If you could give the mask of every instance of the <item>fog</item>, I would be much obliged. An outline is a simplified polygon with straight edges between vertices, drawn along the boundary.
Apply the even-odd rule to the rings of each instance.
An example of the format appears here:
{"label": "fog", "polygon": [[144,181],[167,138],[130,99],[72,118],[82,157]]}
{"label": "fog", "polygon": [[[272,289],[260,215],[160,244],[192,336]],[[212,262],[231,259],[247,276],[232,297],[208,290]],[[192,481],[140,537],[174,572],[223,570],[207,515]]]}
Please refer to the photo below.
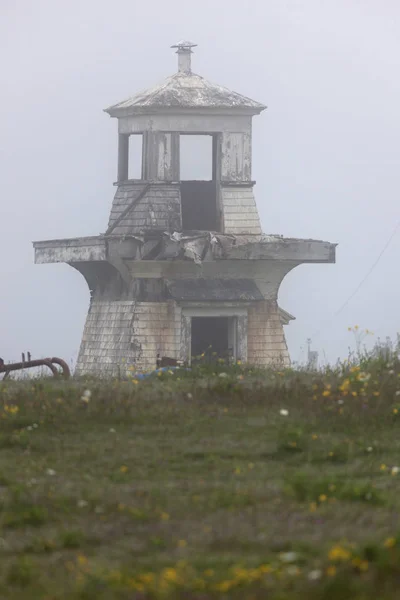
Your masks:
{"label": "fog", "polygon": [[308,336],[323,362],[345,357],[354,341],[347,328],[356,324],[374,331],[370,344],[378,337],[395,336],[398,330],[400,229],[386,245],[399,221],[400,163],[400,4],[395,0],[257,0],[247,3],[236,0],[145,2],[133,0],[71,0],[65,2],[50,0],[2,0],[0,8],[1,87],[0,202],[0,355],[7,360],[18,359],[21,352],[29,350],[34,358],[54,354],[75,361],[89,303],[89,293],[83,277],[67,264],[35,265],[31,241],[100,234],[106,230],[117,172],[117,124],[102,109],[160,81],[177,70],[177,60],[171,45],[184,38],[198,43],[192,62],[194,72],[267,105],[268,109],[253,119],[253,172],[256,199],[264,232],[288,236],[320,239],[337,243],[337,264],[301,265],[286,277],[279,292],[279,305],[297,317],[285,329],[292,360],[303,361]]}

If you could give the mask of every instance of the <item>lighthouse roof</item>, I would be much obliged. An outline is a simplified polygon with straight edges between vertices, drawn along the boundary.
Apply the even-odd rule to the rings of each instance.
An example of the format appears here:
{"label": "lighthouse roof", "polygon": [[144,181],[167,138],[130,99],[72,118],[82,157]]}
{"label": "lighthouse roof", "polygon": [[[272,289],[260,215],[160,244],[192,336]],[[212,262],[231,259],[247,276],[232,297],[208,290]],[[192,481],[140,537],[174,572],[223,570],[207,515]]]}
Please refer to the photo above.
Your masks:
{"label": "lighthouse roof", "polygon": [[240,111],[258,115],[266,106],[245,96],[209,81],[203,77],[191,71],[191,60],[192,48],[196,45],[190,42],[183,41],[171,47],[178,48],[178,72],[153,87],[140,92],[129,98],[104,110],[112,116],[123,116],[137,112],[143,113],[147,110],[158,109],[220,109]]}

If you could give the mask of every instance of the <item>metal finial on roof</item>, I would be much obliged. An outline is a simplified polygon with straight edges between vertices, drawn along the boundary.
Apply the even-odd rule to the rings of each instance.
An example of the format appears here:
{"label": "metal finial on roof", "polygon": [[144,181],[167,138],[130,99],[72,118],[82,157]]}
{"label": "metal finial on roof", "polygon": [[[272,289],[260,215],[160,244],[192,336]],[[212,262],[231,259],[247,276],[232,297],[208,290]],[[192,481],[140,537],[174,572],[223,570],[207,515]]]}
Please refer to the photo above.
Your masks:
{"label": "metal finial on roof", "polygon": [[173,48],[177,48],[178,60],[178,71],[181,72],[191,73],[191,59],[192,49],[198,45],[192,42],[183,40],[170,47]]}

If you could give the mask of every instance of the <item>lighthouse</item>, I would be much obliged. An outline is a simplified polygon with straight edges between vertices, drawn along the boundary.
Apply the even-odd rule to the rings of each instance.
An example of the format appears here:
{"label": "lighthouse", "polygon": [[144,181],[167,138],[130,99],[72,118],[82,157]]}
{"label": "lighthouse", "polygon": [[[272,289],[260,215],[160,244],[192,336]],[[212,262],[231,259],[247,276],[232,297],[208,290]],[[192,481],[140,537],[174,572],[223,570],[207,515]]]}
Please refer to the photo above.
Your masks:
{"label": "lighthouse", "polygon": [[[290,361],[283,328],[293,317],[277,305],[279,287],[286,274],[302,263],[334,263],[336,245],[325,241],[282,237],[263,233],[255,199],[255,182],[252,178],[252,122],[267,106],[212,82],[192,71],[193,42],[181,41],[172,46],[177,55],[177,71],[158,85],[104,109],[118,123],[118,150],[116,190],[105,232],[97,236],[34,242],[35,263],[65,262],[83,274],[90,291],[90,302],[76,366],[76,374],[116,375],[130,368],[139,371],[154,370],[159,356],[191,364],[195,357],[208,352],[215,357],[227,357],[261,367],[271,365],[288,366]],[[189,136],[201,137],[209,151],[209,168],[207,177],[185,180],[183,166]]]}

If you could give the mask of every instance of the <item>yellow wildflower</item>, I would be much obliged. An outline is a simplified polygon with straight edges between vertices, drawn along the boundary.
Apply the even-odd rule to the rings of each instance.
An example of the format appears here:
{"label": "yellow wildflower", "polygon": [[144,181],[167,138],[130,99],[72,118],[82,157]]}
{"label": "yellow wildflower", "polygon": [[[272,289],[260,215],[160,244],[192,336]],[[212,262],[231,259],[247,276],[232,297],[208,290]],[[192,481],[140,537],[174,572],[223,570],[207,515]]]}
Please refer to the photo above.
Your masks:
{"label": "yellow wildflower", "polygon": [[398,414],[398,409],[396,408],[393,409],[393,414]]}
{"label": "yellow wildflower", "polygon": [[178,573],[177,573],[176,569],[172,568],[164,568],[161,574],[162,578],[169,582],[173,583],[177,583],[179,579]]}
{"label": "yellow wildflower", "polygon": [[386,548],[391,548],[395,546],[396,544],[396,538],[392,537],[385,539],[384,546]]}
{"label": "yellow wildflower", "polygon": [[310,512],[315,512],[317,510],[317,506],[316,502],[311,502],[310,505]]}
{"label": "yellow wildflower", "polygon": [[231,580],[226,580],[219,583],[215,586],[215,590],[217,591],[224,592],[222,593],[230,591],[230,589],[236,585],[235,581]]}
{"label": "yellow wildflower", "polygon": [[82,555],[78,555],[77,557],[77,561],[80,566],[85,566],[87,564],[88,560],[86,556]]}
{"label": "yellow wildflower", "polygon": [[122,473],[126,473],[128,471],[128,467],[126,465],[122,465],[120,468],[120,472]]}
{"label": "yellow wildflower", "polygon": [[160,516],[161,518],[161,520],[165,521],[169,520],[170,517],[168,513],[164,512],[162,512]]}
{"label": "yellow wildflower", "polygon": [[320,502],[325,502],[327,500],[327,496],[325,494],[321,494],[318,499],[319,499]]}
{"label": "yellow wildflower", "polygon": [[369,566],[369,565],[368,561],[364,560],[361,559],[357,557],[352,560],[352,565],[358,569],[360,571],[365,572],[368,570]]}
{"label": "yellow wildflower", "polygon": [[331,396],[330,395],[330,391],[328,390],[324,390],[322,394],[322,396],[327,397]]}
{"label": "yellow wildflower", "polygon": [[346,549],[339,545],[335,545],[337,546],[333,546],[329,552],[328,556],[329,560],[337,562],[349,560],[350,556],[351,558],[351,553]]}
{"label": "yellow wildflower", "polygon": [[326,574],[331,577],[334,577],[336,574],[336,567],[334,566],[329,566],[326,571]]}
{"label": "yellow wildflower", "polygon": [[312,434],[312,439],[314,440],[318,439],[318,435],[316,434]]}
{"label": "yellow wildflower", "polygon": [[183,540],[179,540],[178,545],[178,547],[182,548],[187,546],[187,541],[182,539]]}
{"label": "yellow wildflower", "polygon": [[9,405],[5,404],[4,409],[5,412],[12,415],[17,414],[19,411],[19,407],[15,405]]}
{"label": "yellow wildflower", "polygon": [[145,590],[145,587],[143,583],[139,582],[132,578],[128,581],[129,588],[137,591],[142,592]]}
{"label": "yellow wildflower", "polygon": [[386,471],[387,470],[387,466],[385,464],[381,464],[380,466],[380,470],[382,471]]}
{"label": "yellow wildflower", "polygon": [[145,573],[139,576],[140,581],[144,583],[144,584],[148,584],[148,585],[154,582],[154,574],[152,573]]}

